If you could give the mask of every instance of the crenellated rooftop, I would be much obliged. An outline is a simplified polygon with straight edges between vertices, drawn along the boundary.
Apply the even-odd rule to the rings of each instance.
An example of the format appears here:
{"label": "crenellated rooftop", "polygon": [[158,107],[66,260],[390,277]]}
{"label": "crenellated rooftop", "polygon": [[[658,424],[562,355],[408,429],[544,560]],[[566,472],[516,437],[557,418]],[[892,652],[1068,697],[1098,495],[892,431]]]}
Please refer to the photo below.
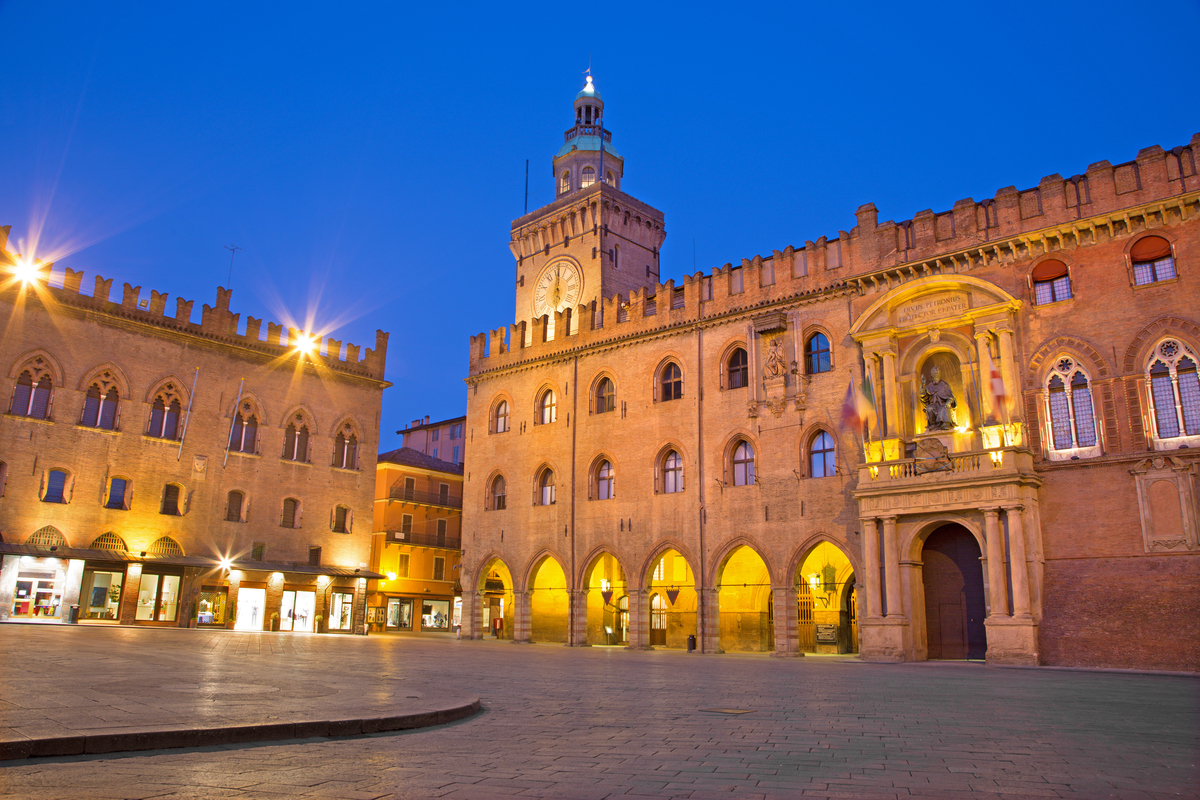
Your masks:
{"label": "crenellated rooftop", "polygon": [[[176,297],[172,316],[167,313],[168,293],[151,290],[145,297],[142,287],[124,283],[120,302],[111,300],[113,279],[95,275],[92,294],[82,293],[84,274],[65,267],[61,288],[49,284],[53,263],[37,261],[36,266],[39,282],[44,286],[49,298],[62,306],[100,313],[112,318],[125,320],[253,351],[271,357],[278,357],[295,350],[297,343],[309,339],[313,344],[309,358],[334,372],[383,382],[389,333],[377,329],[374,350],[346,342],[329,337],[317,337],[295,328],[268,321],[264,337],[263,320],[247,316],[243,332],[239,333],[241,315],[230,311],[231,290],[218,286],[215,305],[202,304],[200,324],[191,321],[194,301]],[[11,226],[0,227],[0,261],[16,265],[22,256],[7,251],[7,241]]]}
{"label": "crenellated rooftop", "polygon": [[[776,304],[804,304],[839,295],[881,292],[912,279],[934,274],[960,273],[997,263],[1007,263],[1130,235],[1144,228],[1173,224],[1200,213],[1200,178],[1197,174],[1200,133],[1187,144],[1165,150],[1159,146],[1145,148],[1131,161],[1115,165],[1102,160],[1075,176],[1048,175],[1032,188],[1005,187],[983,201],[964,198],[945,211],[922,210],[909,220],[879,222],[875,204],[868,203],[856,210],[856,225],[832,238],[823,236],[798,248],[791,246],[704,273],[685,276],[681,286],[672,280],[625,297],[618,295],[556,314],[553,330],[560,333],[556,340],[547,336],[546,316],[470,337],[470,376],[627,338],[662,334],[674,327],[706,322]],[[550,204],[561,207],[550,223],[530,224],[533,214],[514,221],[510,248],[520,260],[550,243],[608,221],[609,205],[596,203],[590,192],[568,195]],[[653,216],[639,222],[654,225],[662,216],[647,206]],[[545,220],[547,208],[534,213]],[[639,202],[628,197],[627,207]]]}

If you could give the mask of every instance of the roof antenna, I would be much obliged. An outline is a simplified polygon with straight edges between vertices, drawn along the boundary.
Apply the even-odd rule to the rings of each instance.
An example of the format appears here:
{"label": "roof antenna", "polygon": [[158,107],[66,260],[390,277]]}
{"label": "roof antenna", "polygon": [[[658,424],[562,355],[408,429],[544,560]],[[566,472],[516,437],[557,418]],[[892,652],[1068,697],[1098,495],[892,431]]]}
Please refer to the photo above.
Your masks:
{"label": "roof antenna", "polygon": [[231,289],[231,281],[233,260],[237,250],[242,250],[244,249],[233,245],[226,245],[224,249],[230,250],[231,254],[231,258],[229,270],[229,276],[227,280],[227,284],[225,288],[228,290]]}

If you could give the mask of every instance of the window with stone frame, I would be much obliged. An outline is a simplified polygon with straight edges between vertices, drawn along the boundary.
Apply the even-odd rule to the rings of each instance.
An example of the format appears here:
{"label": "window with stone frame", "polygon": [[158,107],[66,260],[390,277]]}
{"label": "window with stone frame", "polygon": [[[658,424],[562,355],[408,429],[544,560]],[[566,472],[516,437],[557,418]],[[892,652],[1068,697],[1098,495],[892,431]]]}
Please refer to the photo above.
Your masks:
{"label": "window with stone frame", "polygon": [[595,169],[589,166],[583,168],[581,176],[581,188],[589,187],[595,183]]}
{"label": "window with stone frame", "polygon": [[1079,451],[1097,447],[1098,443],[1093,401],[1089,377],[1082,367],[1072,357],[1064,356],[1056,360],[1047,376],[1045,385],[1047,418],[1050,424],[1050,444],[1058,456],[1080,456]]}
{"label": "window with stone frame", "polygon": [[558,194],[562,195],[569,192],[571,188],[570,172],[568,171],[563,172],[560,176],[558,187]]}
{"label": "window with stone frame", "polygon": [[53,380],[45,367],[43,359],[38,358],[21,371],[16,383],[10,405],[10,414],[38,419],[49,419],[52,411],[53,389]]}
{"label": "window with stone frame", "polygon": [[131,493],[128,479],[121,477],[112,477],[109,481],[108,491],[106,500],[104,504],[104,509],[117,510],[128,510]]}
{"label": "window with stone frame", "polygon": [[41,498],[42,502],[64,504],[69,503],[73,484],[67,471],[60,469],[51,469],[46,474],[44,489]]}
{"label": "window with stone frame", "polygon": [[831,477],[837,474],[836,455],[836,443],[833,436],[828,432],[823,430],[811,437],[809,445],[809,477],[816,478]]}
{"label": "window with stone frame", "polygon": [[160,514],[172,516],[181,516],[183,513],[183,488],[178,484],[170,483],[165,485],[162,494],[160,504]]}
{"label": "window with stone frame", "polygon": [[730,483],[734,486],[747,486],[756,484],[755,454],[752,444],[744,439],[737,441],[732,450]]}
{"label": "window with stone frame", "polygon": [[822,332],[817,332],[807,338],[805,345],[806,372],[811,375],[832,371],[832,361],[831,350],[828,338]]}
{"label": "window with stone frame", "polygon": [[152,402],[150,419],[146,433],[150,437],[172,440],[177,440],[180,435],[180,424],[183,406],[180,398],[176,391],[173,383],[167,383],[156,393]]}
{"label": "window with stone frame", "polygon": [[303,413],[296,413],[285,429],[285,438],[282,456],[282,460],[304,463],[309,462],[309,433],[310,429]]}
{"label": "window with stone frame", "polygon": [[546,387],[540,394],[537,401],[537,413],[535,419],[535,423],[541,425],[549,424],[556,421],[556,396],[554,390]]}
{"label": "window with stone frame", "polygon": [[251,454],[256,453],[258,418],[249,402],[244,402],[235,413],[230,436],[229,451]]}
{"label": "window with stone frame", "polygon": [[594,399],[594,412],[598,414],[610,412],[615,410],[615,389],[612,379],[603,376],[597,384]]}
{"label": "window with stone frame", "polygon": [[283,502],[281,516],[280,526],[286,528],[299,528],[301,516],[300,509],[300,501],[294,498],[286,498]]}
{"label": "window with stone frame", "polygon": [[346,469],[358,469],[358,441],[353,424],[345,423],[335,436],[333,462],[332,467]]}
{"label": "window with stone frame", "polygon": [[682,458],[676,450],[670,449],[663,457],[661,461],[661,484],[663,493],[677,493],[683,491],[683,473]]}
{"label": "window with stone frame", "polygon": [[80,425],[107,430],[115,430],[118,424],[119,400],[119,394],[118,389],[102,376],[90,385],[85,395],[85,400]]}
{"label": "window with stone frame", "polygon": [[614,498],[614,471],[611,462],[606,459],[600,461],[597,465],[595,473],[595,498],[598,500],[606,500]]}
{"label": "window with stone frame", "polygon": [[658,399],[664,401],[677,400],[683,398],[682,381],[682,372],[680,367],[675,361],[669,361],[660,369],[659,378],[660,393]]}
{"label": "window with stone frame", "polygon": [[538,475],[537,482],[537,504],[546,506],[555,504],[555,478],[553,470],[548,467],[542,469]]}
{"label": "window with stone frame", "polygon": [[506,482],[503,476],[497,474],[492,481],[491,486],[491,499],[490,508],[493,510],[504,510],[506,507]]}
{"label": "window with stone frame", "polygon": [[333,532],[342,533],[346,533],[350,532],[351,518],[349,508],[343,505],[339,505],[334,508],[331,523],[331,528]]}
{"label": "window with stone frame", "polygon": [[1193,349],[1178,339],[1170,338],[1159,342],[1155,347],[1147,368],[1154,418],[1154,431],[1157,444],[1170,447],[1200,443],[1200,438],[1193,441],[1191,437],[1200,437],[1200,379],[1196,368],[1200,361]]}
{"label": "window with stone frame", "polygon": [[232,490],[227,495],[227,500],[225,512],[225,521],[236,522],[244,522],[244,511],[246,504],[246,496],[244,492],[237,490]]}
{"label": "window with stone frame", "polygon": [[748,374],[748,358],[747,351],[741,347],[737,347],[730,354],[726,364],[726,388],[731,389],[745,388],[749,385]]}
{"label": "window with stone frame", "polygon": [[510,424],[510,416],[509,405],[506,400],[501,400],[495,405],[492,417],[492,432],[497,433],[508,432]]}

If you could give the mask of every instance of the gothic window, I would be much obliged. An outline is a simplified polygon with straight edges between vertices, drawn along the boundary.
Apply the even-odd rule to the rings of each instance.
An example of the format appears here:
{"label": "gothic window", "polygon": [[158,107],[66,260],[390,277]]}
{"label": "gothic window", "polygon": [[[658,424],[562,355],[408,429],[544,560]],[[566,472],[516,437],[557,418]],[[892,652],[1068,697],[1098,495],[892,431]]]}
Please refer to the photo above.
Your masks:
{"label": "gothic window", "polygon": [[44,492],[42,498],[42,502],[66,504],[69,500],[68,481],[68,474],[65,470],[52,469],[47,474]]}
{"label": "gothic window", "polygon": [[1157,236],[1146,236],[1136,242],[1130,250],[1130,256],[1133,268],[1135,285],[1144,285],[1176,278],[1175,264],[1170,243],[1164,238]]}
{"label": "gothic window", "polygon": [[256,452],[256,442],[258,422],[257,417],[253,412],[253,407],[248,403],[243,403],[241,407],[235,414],[230,437],[229,449],[232,451],[252,454]]}
{"label": "gothic window", "polygon": [[162,395],[157,395],[153,401],[149,427],[147,434],[152,437],[173,440],[178,439],[178,434],[181,405],[178,399],[167,399]]}
{"label": "gothic window", "polygon": [[727,385],[729,389],[743,388],[748,386],[748,357],[745,348],[737,347],[730,355],[726,365]]}
{"label": "gothic window", "polygon": [[614,471],[611,463],[607,460],[601,460],[597,466],[595,479],[596,483],[596,498],[599,500],[613,499],[614,481]]}
{"label": "gothic window", "polygon": [[1155,348],[1148,369],[1155,421],[1155,429],[1159,440],[1173,439],[1200,435],[1200,379],[1197,372],[1197,364],[1200,360],[1190,348],[1177,340],[1170,339],[1160,342]]}
{"label": "gothic window", "polygon": [[536,420],[538,424],[549,424],[555,422],[556,418],[556,397],[553,389],[545,389],[539,396],[537,404],[537,415]]}
{"label": "gothic window", "polygon": [[115,387],[110,387],[104,392],[99,385],[94,383],[89,388],[86,395],[81,424],[85,426],[110,430],[115,430],[117,422],[117,414],[119,399],[119,393]]}
{"label": "gothic window", "polygon": [[506,400],[501,400],[496,404],[493,416],[493,432],[498,433],[508,432],[509,428],[509,416],[510,418],[509,406]]}
{"label": "gothic window", "polygon": [[48,419],[51,407],[53,383],[51,377],[47,374],[41,374],[35,377],[35,371],[26,370],[21,373],[17,381],[10,406],[10,413],[17,416],[24,416],[39,419]]}
{"label": "gothic window", "polygon": [[597,385],[595,396],[595,413],[599,414],[609,412],[615,410],[615,392],[613,383],[611,379],[606,377],[601,379]]}
{"label": "gothic window", "polygon": [[303,414],[297,414],[294,420],[290,422],[285,430],[285,439],[282,457],[285,460],[304,463],[308,461],[309,428],[304,422]]}
{"label": "gothic window", "polygon": [[595,171],[593,167],[588,166],[583,168],[581,179],[581,188],[587,188],[595,183]]}
{"label": "gothic window", "polygon": [[300,505],[299,501],[293,498],[286,498],[283,503],[280,526],[286,528],[298,528],[300,520]]}
{"label": "gothic window", "polygon": [[666,363],[660,373],[660,384],[661,390],[660,399],[664,401],[682,399],[682,373],[679,365],[672,361]]}
{"label": "gothic window", "polygon": [[129,495],[129,483],[126,478],[115,477],[110,480],[108,493],[104,508],[115,510],[127,510],[129,507],[128,503]]}
{"label": "gothic window", "polygon": [[490,488],[491,494],[491,508],[494,510],[504,510],[506,507],[506,482],[503,476],[497,475],[493,480]]}
{"label": "gothic window", "polygon": [[357,455],[358,441],[352,425],[347,424],[335,435],[333,467],[345,469],[357,469]]}
{"label": "gothic window", "polygon": [[670,449],[663,458],[661,466],[662,474],[662,484],[664,493],[677,493],[683,491],[683,479],[682,460],[678,452]]}
{"label": "gothic window", "polygon": [[733,451],[732,464],[732,485],[737,486],[753,485],[756,483],[754,450],[750,443],[744,440],[739,440]]}
{"label": "gothic window", "polygon": [[805,345],[806,367],[809,375],[832,371],[831,351],[829,341],[823,333],[817,332],[808,338]]}
{"label": "gothic window", "polygon": [[553,471],[547,467],[540,472],[538,478],[538,500],[537,504],[546,506],[555,504],[555,479]]}
{"label": "gothic window", "polygon": [[1048,417],[1050,421],[1052,446],[1057,451],[1063,451],[1094,447],[1098,444],[1090,385],[1087,375],[1072,358],[1064,357],[1055,362],[1046,383]]}
{"label": "gothic window", "polygon": [[1037,265],[1034,269],[1031,276],[1034,294],[1034,301],[1036,305],[1044,305],[1062,301],[1072,297],[1069,272],[1067,265],[1060,260],[1047,260]]}
{"label": "gothic window", "polygon": [[232,522],[243,522],[243,510],[245,503],[245,493],[235,490],[229,492],[227,496],[227,500],[225,520]]}
{"label": "gothic window", "polygon": [[164,488],[161,501],[160,510],[160,514],[167,515],[178,516],[182,515],[181,496],[181,487],[177,484],[166,484]]}
{"label": "gothic window", "polygon": [[810,468],[810,477],[816,478],[825,477],[830,477],[836,474],[836,448],[834,439],[827,431],[821,431],[811,439],[809,448]]}

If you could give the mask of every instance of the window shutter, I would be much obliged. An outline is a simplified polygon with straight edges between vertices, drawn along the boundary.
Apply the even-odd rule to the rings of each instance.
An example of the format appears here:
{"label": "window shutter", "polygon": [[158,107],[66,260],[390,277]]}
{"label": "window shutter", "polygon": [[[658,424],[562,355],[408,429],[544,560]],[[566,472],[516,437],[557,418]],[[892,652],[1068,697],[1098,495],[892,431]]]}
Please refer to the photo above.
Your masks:
{"label": "window shutter", "polygon": [[64,503],[70,503],[73,496],[73,490],[75,483],[75,476],[73,473],[70,477],[70,481],[64,486]]}
{"label": "window shutter", "polygon": [[300,529],[303,515],[303,508],[299,501],[296,502],[295,527]]}
{"label": "window shutter", "polygon": [[181,498],[180,513],[181,516],[187,514],[190,509],[190,503],[193,493],[186,490],[180,492],[182,496]]}
{"label": "window shutter", "polygon": [[346,533],[351,533],[353,525],[353,513],[351,509],[347,509],[346,518],[346,523],[345,525]]}
{"label": "window shutter", "polygon": [[249,522],[250,498],[248,494],[243,495],[242,505],[241,522]]}
{"label": "window shutter", "polygon": [[47,484],[48,475],[47,471],[43,471],[38,492],[38,500],[44,500]]}

